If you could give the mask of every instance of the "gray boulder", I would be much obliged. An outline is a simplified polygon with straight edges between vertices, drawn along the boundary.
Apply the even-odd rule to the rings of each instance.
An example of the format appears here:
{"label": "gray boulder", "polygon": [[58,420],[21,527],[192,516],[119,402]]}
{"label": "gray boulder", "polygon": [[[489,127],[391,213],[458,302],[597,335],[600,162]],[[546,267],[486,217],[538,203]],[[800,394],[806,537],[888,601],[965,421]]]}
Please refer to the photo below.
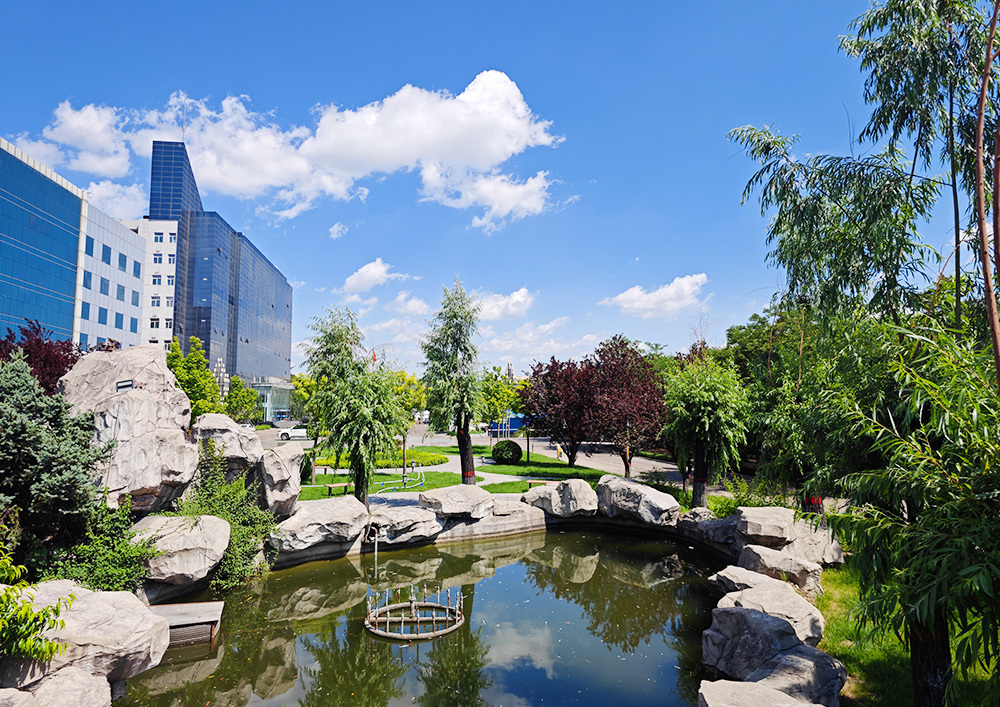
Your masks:
{"label": "gray boulder", "polygon": [[747,682],[759,684],[780,691],[801,702],[813,703],[831,707],[839,707],[839,694],[847,679],[847,672],[842,663],[819,649],[813,647],[801,645],[780,653],[745,678]]}
{"label": "gray boulder", "polygon": [[815,597],[822,594],[821,578],[823,568],[818,564],[794,556],[784,552],[757,545],[747,545],[742,550],[737,563],[741,567],[781,580],[790,582],[801,589],[807,596]]}
{"label": "gray boulder", "polygon": [[261,463],[257,467],[258,477],[265,506],[279,519],[286,518],[293,513],[300,493],[301,481],[300,471],[305,452],[299,442],[291,442],[263,452]]}
{"label": "gray boulder", "polygon": [[560,517],[567,517],[576,515],[589,516],[593,515],[597,512],[598,504],[597,494],[586,481],[579,479],[570,479],[554,485],[545,485],[532,488],[522,495],[521,501],[542,509],[548,514]]}
{"label": "gray boulder", "polygon": [[48,675],[30,689],[41,705],[74,705],[74,707],[110,707],[112,703],[111,694],[111,687],[107,679],[102,676],[92,675],[77,668],[65,668],[55,673]]}
{"label": "gray boulder", "polygon": [[384,535],[379,541],[390,545],[411,543],[429,540],[441,533],[445,527],[445,518],[428,509],[415,506],[380,506],[372,512],[370,524],[378,532],[384,531]]}
{"label": "gray boulder", "polygon": [[227,466],[226,481],[232,481],[259,463],[263,456],[264,450],[256,431],[243,428],[227,415],[219,413],[206,413],[197,418],[192,425],[192,435],[199,442],[212,440],[217,451],[225,457]]}
{"label": "gray boulder", "polygon": [[845,560],[843,551],[839,542],[833,535],[830,529],[821,524],[815,524],[807,520],[801,519],[795,522],[792,540],[781,549],[783,553],[824,566],[843,564]]}
{"label": "gray boulder", "polygon": [[780,653],[801,644],[793,626],[785,620],[754,609],[735,607],[719,607],[713,610],[711,627],[702,633],[702,659],[705,667],[741,681]]}
{"label": "gray boulder", "polygon": [[788,585],[782,582],[779,586],[759,586],[727,594],[719,601],[718,608],[738,607],[757,610],[786,621],[793,627],[800,641],[814,647],[822,639],[825,623],[823,616],[817,609]]}
{"label": "gray boulder", "polygon": [[186,395],[177,386],[176,378],[166,365],[166,351],[158,345],[146,344],[109,352],[91,352],[80,358],[69,372],[60,379],[58,389],[77,413],[92,410],[102,401],[118,393],[117,384],[122,381],[133,381],[134,386],[149,393],[166,404],[172,412],[172,427],[186,428],[190,421],[191,404]]}
{"label": "gray boulder", "polygon": [[754,544],[774,548],[781,548],[788,544],[794,537],[795,514],[793,510],[782,507],[740,507],[737,512],[737,529],[745,544]]}
{"label": "gray boulder", "polygon": [[699,687],[698,702],[698,707],[804,707],[804,703],[768,686],[757,683],[720,680],[718,681],[703,681]]}
{"label": "gray boulder", "polygon": [[725,593],[737,592],[747,589],[759,587],[766,587],[779,588],[784,586],[784,582],[745,568],[732,565],[708,577],[708,582]]}
{"label": "gray boulder", "polygon": [[440,515],[448,517],[479,519],[492,515],[494,500],[492,494],[477,486],[462,484],[434,489],[420,493],[419,498],[419,505]]}
{"label": "gray boulder", "polygon": [[347,496],[300,503],[295,514],[278,525],[268,542],[277,552],[297,552],[325,543],[342,543],[354,541],[361,534],[368,520],[368,513],[363,503],[353,496]]}
{"label": "gray boulder", "polygon": [[29,692],[10,688],[2,688],[0,691],[0,707],[41,707],[41,703]]}
{"label": "gray boulder", "polygon": [[604,475],[600,480],[597,487],[598,505],[600,512],[609,517],[621,517],[659,526],[675,526],[681,511],[679,503],[670,495],[634,481],[613,475]]}
{"label": "gray boulder", "polygon": [[87,674],[106,677],[109,683],[118,683],[158,664],[169,642],[168,622],[165,618],[153,615],[134,594],[126,592],[93,592],[68,580],[39,583],[34,590],[33,604],[40,607],[53,605],[61,598],[72,594],[76,597],[69,609],[64,609],[59,618],[65,622],[63,627],[45,631],[45,637],[68,644],[66,651],[44,664],[23,660],[7,660],[0,663],[0,687],[31,687],[45,676],[70,667],[78,668]]}
{"label": "gray boulder", "polygon": [[181,517],[147,516],[131,527],[137,534],[134,540],[152,539],[154,547],[161,553],[149,561],[150,580],[174,585],[189,584],[205,578],[216,568],[228,546],[230,535],[230,523],[220,518],[208,514],[192,518]]}

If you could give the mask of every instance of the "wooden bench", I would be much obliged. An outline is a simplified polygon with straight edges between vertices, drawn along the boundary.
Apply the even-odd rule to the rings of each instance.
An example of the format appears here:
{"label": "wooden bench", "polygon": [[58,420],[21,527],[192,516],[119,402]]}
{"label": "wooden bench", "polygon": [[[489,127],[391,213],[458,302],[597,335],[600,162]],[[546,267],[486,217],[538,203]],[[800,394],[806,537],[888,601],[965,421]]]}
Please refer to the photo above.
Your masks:
{"label": "wooden bench", "polygon": [[527,483],[529,490],[534,486],[539,485],[548,485],[560,483],[555,480],[527,480],[526,484]]}
{"label": "wooden bench", "polygon": [[353,486],[353,483],[347,482],[342,483],[326,484],[324,485],[328,490],[328,496],[332,495],[334,489],[342,487],[344,490],[343,495],[347,495],[347,488]]}

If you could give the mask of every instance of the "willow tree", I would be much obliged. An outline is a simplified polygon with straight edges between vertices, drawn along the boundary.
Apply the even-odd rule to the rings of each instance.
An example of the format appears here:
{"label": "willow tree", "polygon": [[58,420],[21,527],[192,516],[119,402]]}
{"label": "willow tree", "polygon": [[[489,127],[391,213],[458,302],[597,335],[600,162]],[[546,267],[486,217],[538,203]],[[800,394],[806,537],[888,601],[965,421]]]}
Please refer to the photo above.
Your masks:
{"label": "willow tree", "polygon": [[396,436],[405,433],[410,423],[409,412],[403,408],[396,393],[394,372],[383,362],[372,361],[362,344],[363,338],[352,311],[328,308],[326,317],[316,318],[310,326],[316,334],[309,342],[307,361],[310,377],[319,382],[310,402],[310,408],[316,415],[318,427],[329,432],[324,444],[336,451],[338,467],[341,453],[347,452],[355,489],[355,496],[367,506],[370,473],[376,466],[377,456],[394,450]]}
{"label": "willow tree", "polygon": [[430,330],[421,344],[425,359],[425,372],[422,379],[427,388],[427,401],[431,416],[431,427],[438,432],[456,431],[461,464],[463,484],[475,484],[475,473],[470,432],[471,423],[477,418],[482,405],[481,382],[478,373],[478,351],[472,340],[478,331],[478,317],[479,305],[466,292],[460,280],[456,279],[451,289],[444,288],[441,307],[430,322]]}
{"label": "willow tree", "polygon": [[668,379],[664,399],[666,404],[668,421],[662,433],[672,446],[679,465],[684,469],[693,469],[693,486],[692,507],[707,506],[707,485],[710,472],[722,472],[732,467],[739,462],[739,446],[745,441],[749,406],[747,394],[735,370],[719,363],[709,357],[694,360]]}

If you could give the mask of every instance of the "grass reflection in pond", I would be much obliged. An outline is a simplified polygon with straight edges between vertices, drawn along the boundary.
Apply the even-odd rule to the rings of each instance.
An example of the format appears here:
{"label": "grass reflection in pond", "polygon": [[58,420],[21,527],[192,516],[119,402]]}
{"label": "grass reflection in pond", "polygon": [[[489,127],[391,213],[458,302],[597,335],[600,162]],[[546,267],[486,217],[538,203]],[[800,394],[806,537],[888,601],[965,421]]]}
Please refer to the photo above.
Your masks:
{"label": "grass reflection in pond", "polygon": [[[713,603],[701,569],[672,545],[621,536],[555,532],[380,553],[377,571],[371,555],[310,564],[273,573],[256,586],[222,596],[227,605],[216,650],[171,651],[162,665],[131,680],[123,707],[193,705],[248,705],[321,707],[329,705],[456,705],[617,704],[696,705],[701,631],[709,625]],[[452,635],[410,647],[373,638],[363,628],[366,592],[405,589],[412,585],[431,594],[440,590],[463,593],[467,623]]]}

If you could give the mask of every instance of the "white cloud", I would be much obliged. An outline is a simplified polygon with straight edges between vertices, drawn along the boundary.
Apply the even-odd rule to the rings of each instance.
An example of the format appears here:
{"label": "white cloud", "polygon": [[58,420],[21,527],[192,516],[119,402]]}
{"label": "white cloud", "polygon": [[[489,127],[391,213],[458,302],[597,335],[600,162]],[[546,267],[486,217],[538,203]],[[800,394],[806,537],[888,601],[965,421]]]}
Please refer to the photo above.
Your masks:
{"label": "white cloud", "polygon": [[520,318],[526,315],[534,302],[534,295],[525,287],[513,292],[508,295],[473,293],[480,303],[480,320],[495,320]]}
{"label": "white cloud", "polygon": [[289,282],[290,286],[294,289],[300,289],[306,285],[306,281],[297,280],[293,280]]}
{"label": "white cloud", "polygon": [[97,183],[92,182],[86,189],[90,194],[90,202],[98,209],[115,218],[124,219],[139,219],[147,211],[148,199],[140,183],[127,186],[114,183],[107,179]]}
{"label": "white cloud", "polygon": [[395,299],[390,303],[385,306],[390,309],[397,311],[403,314],[414,316],[421,316],[425,315],[431,310],[425,301],[416,297],[410,297],[410,292],[405,290],[399,292]]}
{"label": "white cloud", "polygon": [[646,319],[655,318],[673,319],[682,309],[698,306],[701,302],[698,298],[702,287],[708,282],[707,274],[701,273],[675,278],[672,282],[648,293],[643,287],[636,285],[613,297],[603,299],[597,304],[618,306],[622,313]]}
{"label": "white cloud", "polygon": [[560,317],[546,323],[526,322],[509,331],[497,332],[491,329],[489,335],[484,337],[480,345],[482,359],[497,362],[512,360],[518,370],[526,370],[534,360],[548,360],[550,356],[579,359],[591,352],[602,339],[606,338],[603,333],[580,332],[566,326],[572,321],[567,317]]}
{"label": "white cloud", "polygon": [[48,142],[38,149],[57,159],[64,151],[69,167],[107,177],[122,177],[130,170],[130,152],[148,157],[153,139],[185,140],[200,187],[240,198],[272,197],[272,210],[278,218],[292,218],[313,207],[319,199],[365,199],[370,187],[358,183],[401,172],[419,173],[422,198],[454,208],[482,210],[471,223],[489,233],[508,223],[553,208],[548,173],[542,170],[524,180],[502,170],[506,161],[532,147],[555,146],[564,139],[550,132],[551,123],[533,114],[516,84],[506,74],[494,70],[481,72],[459,95],[406,85],[385,98],[351,110],[328,104],[317,108],[315,126],[279,126],[271,113],[255,112],[247,96],[229,96],[214,106],[206,99],[192,99],[181,92],[174,93],[162,109],[140,110],[90,105],[75,110],[66,100],[55,109],[52,122],[42,133]]}
{"label": "white cloud", "polygon": [[345,235],[348,229],[343,224],[338,222],[333,225],[329,230],[329,234],[330,238],[335,240],[340,238]]}
{"label": "white cloud", "polygon": [[37,141],[29,139],[26,134],[22,134],[14,140],[14,144],[33,158],[50,168],[56,168],[62,165],[65,161],[65,157],[59,147],[53,143],[42,140]]}
{"label": "white cloud", "polygon": [[392,265],[383,262],[381,258],[376,258],[376,260],[364,265],[351,275],[346,278],[342,290],[346,293],[355,293],[366,292],[374,287],[395,279],[410,279],[408,274],[390,272]]}

